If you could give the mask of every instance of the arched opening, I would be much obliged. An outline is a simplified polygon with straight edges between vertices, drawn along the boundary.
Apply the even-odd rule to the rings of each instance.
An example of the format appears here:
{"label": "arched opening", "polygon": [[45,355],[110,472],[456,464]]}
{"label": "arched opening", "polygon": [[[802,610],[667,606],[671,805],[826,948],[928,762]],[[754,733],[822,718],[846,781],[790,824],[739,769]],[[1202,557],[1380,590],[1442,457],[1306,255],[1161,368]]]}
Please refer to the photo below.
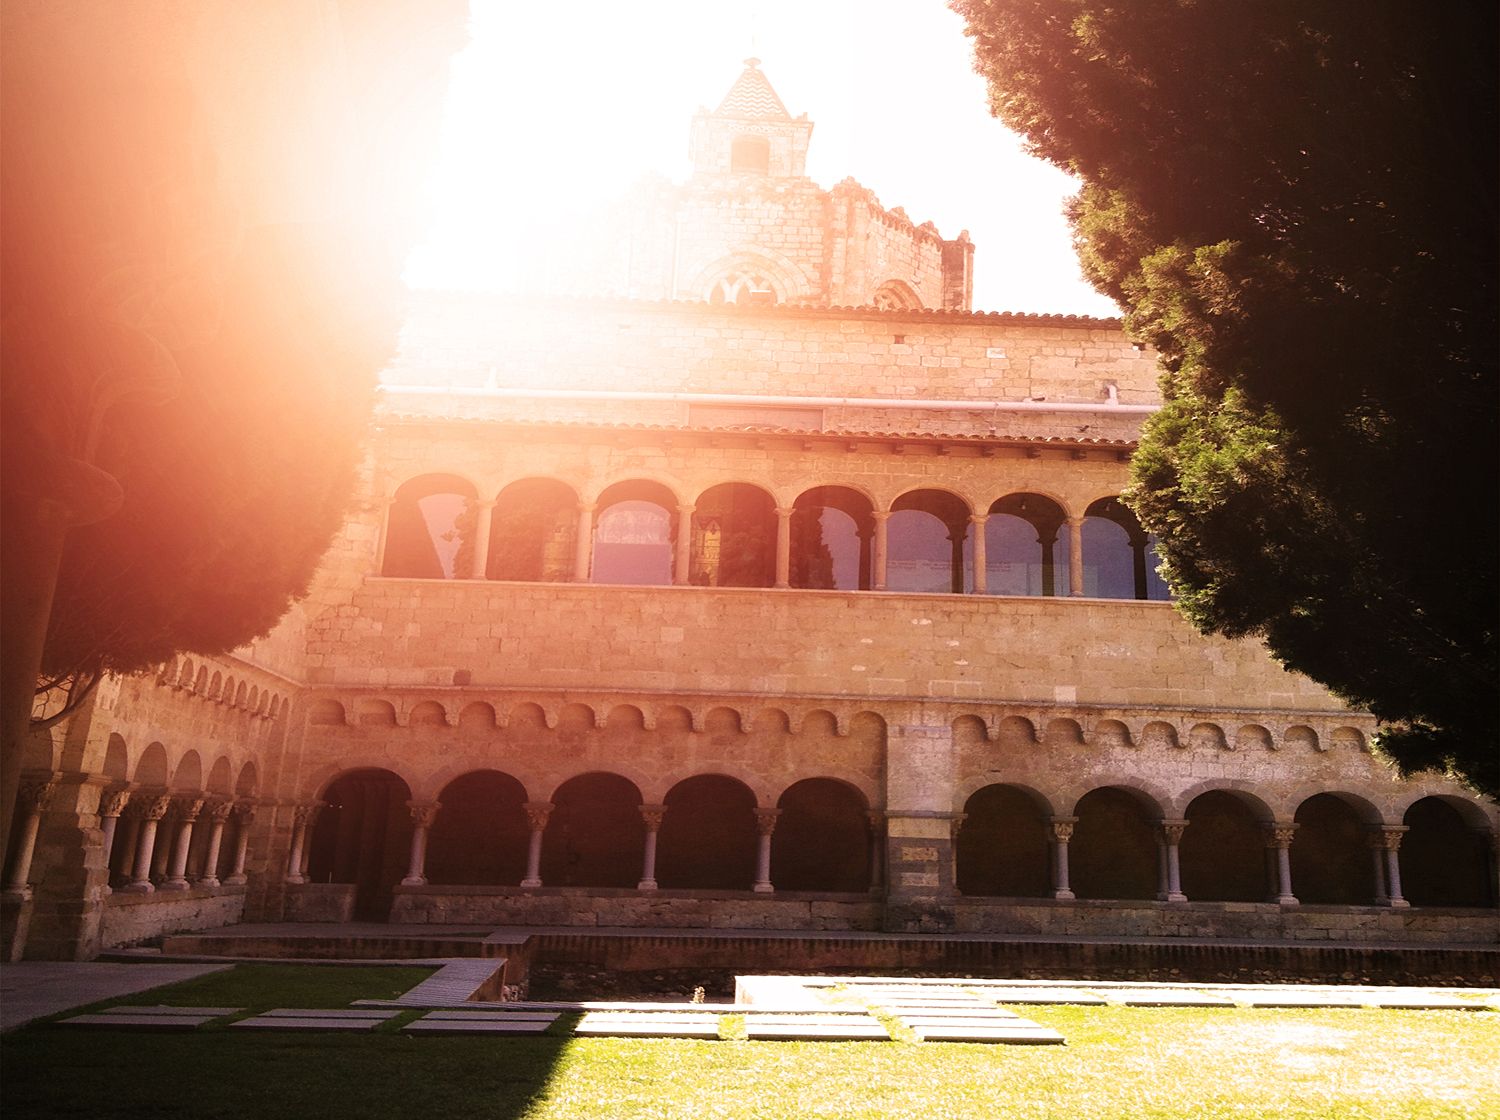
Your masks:
{"label": "arched opening", "polygon": [[1158,844],[1156,834],[1157,811],[1148,808],[1139,795],[1123,789],[1108,787],[1092,791],[1079,800],[1074,814],[1078,817],[1070,848],[1070,883],[1078,899],[1155,899],[1158,888]]}
{"label": "arched opening", "polygon": [[643,863],[645,826],[639,809],[643,799],[636,784],[619,775],[602,771],[575,776],[562,784],[551,797],[554,806],[544,833],[540,879],[549,886],[604,887],[635,887],[640,880]]}
{"label": "arched opening", "polygon": [[734,138],[731,144],[730,161],[731,173],[765,175],[769,173],[770,145],[765,137],[743,136]]}
{"label": "arched opening", "polygon": [[998,784],[984,787],[969,797],[963,809],[966,816],[958,833],[956,845],[956,883],[958,891],[965,896],[1051,897],[1049,828],[1044,811],[1032,795],[1014,786]]}
{"label": "arched opening", "polygon": [[794,783],[782,795],[777,805],[781,811],[772,836],[771,879],[778,891],[865,892],[870,888],[870,829],[867,803],[860,792],[845,782],[827,778],[809,778]]}
{"label": "arched opening", "polygon": [[399,776],[387,770],[370,768],[352,771],[334,780],[320,796],[326,807],[318,814],[309,843],[309,879],[315,883],[353,883],[356,887],[354,917],[364,920],[384,920],[389,914],[393,888],[405,872],[412,828],[408,804],[411,790]]}
{"label": "arched opening", "polygon": [[1368,831],[1359,813],[1347,802],[1333,793],[1322,793],[1309,798],[1297,808],[1294,820],[1298,826],[1290,850],[1293,891],[1301,902],[1352,905],[1372,905],[1375,894],[1372,858],[1367,841]]}
{"label": "arched opening", "polygon": [[697,500],[692,527],[690,582],[700,586],[752,587],[772,587],[775,581],[777,522],[774,499],[762,489],[747,484],[729,483],[708,488]]}
{"label": "arched opening", "polygon": [[754,812],[757,803],[753,794],[741,781],[723,775],[707,774],[688,778],[675,785],[665,798],[666,812],[659,832],[657,878],[661,888],[673,888],[747,890],[753,884],[758,837]]}
{"label": "arched opening", "polygon": [[715,304],[754,304],[773,305],[781,300],[776,287],[768,273],[751,267],[732,269],[712,283],[706,295],[707,302]]}
{"label": "arched opening", "polygon": [[1480,907],[1494,904],[1493,883],[1488,852],[1488,833],[1471,826],[1455,807],[1438,796],[1419,799],[1408,808],[1402,820],[1409,830],[1402,838],[1398,856],[1404,897],[1415,906]]}
{"label": "arched opening", "polygon": [[467,773],[448,783],[437,797],[440,807],[430,828],[425,872],[431,884],[518,885],[525,874],[530,828],[522,807],[527,798],[523,785],[510,774],[485,769]]}
{"label": "arched opening", "polygon": [[575,542],[579,518],[577,496],[569,486],[554,479],[532,478],[513,483],[502,489],[492,512],[485,578],[497,580],[564,582],[572,579],[575,560]]}
{"label": "arched opening", "polygon": [[1116,496],[1096,500],[1087,508],[1082,528],[1082,542],[1085,595],[1097,597],[1163,601],[1169,598],[1167,587],[1156,571],[1157,563],[1153,538],[1142,529],[1132,512]]}
{"label": "arched opening", "polygon": [[894,591],[962,594],[967,588],[969,537],[969,510],[954,494],[938,490],[919,490],[902,495],[893,505],[887,528],[887,589]]}
{"label": "arched opening", "polygon": [[845,487],[830,486],[810,489],[796,499],[790,528],[791,548],[790,583],[793,587],[810,589],[869,590],[871,586],[873,525],[872,506],[869,500],[856,491]]}
{"label": "arched opening", "polygon": [[985,527],[986,592],[995,595],[1045,596],[1066,595],[1069,591],[1068,551],[1065,539],[1060,539],[1060,531],[1066,523],[1064,511],[1055,501],[1036,494],[1022,493],[1007,496],[992,504]]}
{"label": "arched opening", "polygon": [[895,310],[918,309],[923,306],[921,299],[909,285],[899,280],[884,281],[876,290],[871,301],[873,306],[882,310]]}
{"label": "arched opening", "polygon": [[444,579],[469,578],[473,573],[474,531],[477,517],[475,489],[466,480],[450,475],[435,474],[418,477],[403,484],[397,491],[389,513],[382,574],[389,577]]}
{"label": "arched opening", "polygon": [[648,481],[627,481],[610,486],[600,497],[595,522],[591,579],[593,583],[650,586],[667,585],[673,583],[673,556],[677,517],[675,496],[663,485]]}
{"label": "arched opening", "polygon": [[108,738],[101,770],[103,776],[117,782],[125,782],[128,774],[128,749],[125,740],[117,733],[111,733]]}
{"label": "arched opening", "polygon": [[1267,900],[1268,890],[1265,836],[1261,820],[1244,800],[1228,791],[1209,791],[1195,798],[1188,806],[1185,817],[1190,823],[1183,833],[1179,850],[1182,890],[1190,900],[1258,902]]}

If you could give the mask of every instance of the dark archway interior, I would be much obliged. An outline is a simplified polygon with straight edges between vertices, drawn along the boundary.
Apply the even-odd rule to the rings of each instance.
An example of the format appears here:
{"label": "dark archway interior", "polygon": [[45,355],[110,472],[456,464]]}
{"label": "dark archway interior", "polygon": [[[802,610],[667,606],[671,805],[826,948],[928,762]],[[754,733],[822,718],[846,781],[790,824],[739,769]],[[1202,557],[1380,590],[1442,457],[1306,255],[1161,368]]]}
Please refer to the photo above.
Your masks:
{"label": "dark archway interior", "polygon": [[640,811],[641,793],[632,781],[613,773],[587,773],[568,780],[553,794],[553,808],[544,835],[540,878],[548,886],[613,887],[635,887],[640,880],[643,864],[645,827]]}
{"label": "dark archway interior", "polygon": [[774,499],[761,488],[743,484],[729,483],[710,488],[698,497],[693,518],[690,582],[700,586],[751,587],[772,587],[775,581],[777,522]]}
{"label": "dark archway interior", "polygon": [[321,796],[326,806],[319,815],[310,836],[309,877],[313,883],[351,883],[356,885],[354,916],[362,920],[384,920],[389,914],[393,889],[405,872],[412,828],[408,803],[411,793],[403,780],[392,772],[380,769],[356,770],[333,781]]}
{"label": "dark archway interior", "polygon": [[962,895],[1022,898],[1051,897],[1049,830],[1043,812],[1031,796],[1014,786],[990,785],[975,792],[964,805],[965,818],[958,834],[956,846],[956,883]]}
{"label": "dark archway interior", "polygon": [[1481,907],[1494,904],[1487,836],[1468,826],[1455,808],[1434,796],[1415,801],[1402,818],[1409,830],[1403,837],[1398,856],[1404,897],[1415,906]]}
{"label": "dark archway interior", "polygon": [[1353,905],[1371,905],[1374,901],[1373,859],[1367,843],[1367,830],[1356,811],[1334,794],[1318,794],[1304,801],[1297,811],[1294,820],[1299,826],[1290,848],[1293,892],[1301,902]]}
{"label": "dark archway interior", "polygon": [[791,523],[791,549],[790,580],[792,587],[814,589],[869,590],[871,586],[873,527],[872,506],[864,496],[849,488],[833,486],[810,489],[797,498]]}
{"label": "dark archway interior", "polygon": [[497,580],[561,582],[572,579],[575,560],[575,542],[578,524],[578,500],[572,489],[565,484],[551,479],[526,479],[507,486],[499,495],[492,513],[485,577]]}
{"label": "dark archway interior", "polygon": [[666,808],[658,840],[657,879],[661,888],[680,888],[748,890],[753,883],[758,839],[754,811],[756,803],[753,793],[740,781],[723,775],[698,775],[678,783],[665,797]]}
{"label": "dark archway interior", "polygon": [[870,848],[868,810],[864,797],[847,783],[828,778],[813,778],[797,782],[786,790],[777,804],[781,811],[772,838],[771,879],[777,891],[866,892],[870,885]]}
{"label": "dark archway interior", "polygon": [[457,777],[438,794],[441,807],[429,832],[426,871],[429,884],[518,885],[524,875],[530,830],[522,808],[527,794],[520,782],[509,774],[493,771],[477,771]]}
{"label": "dark archway interior", "polygon": [[1179,852],[1182,890],[1189,900],[1263,902],[1269,895],[1265,835],[1260,820],[1244,801],[1225,791],[1211,791],[1198,796],[1189,805],[1185,817],[1190,823],[1183,833]]}
{"label": "dark archway interior", "polygon": [[474,534],[477,518],[474,488],[464,479],[447,475],[427,475],[409,481],[398,489],[389,513],[382,574],[391,577],[448,579],[467,578],[472,574]]}
{"label": "dark archway interior", "polygon": [[1135,796],[1121,789],[1105,788],[1092,791],[1079,800],[1075,813],[1078,819],[1070,847],[1070,884],[1077,897],[1093,899],[1155,899],[1158,887],[1158,850],[1154,820]]}

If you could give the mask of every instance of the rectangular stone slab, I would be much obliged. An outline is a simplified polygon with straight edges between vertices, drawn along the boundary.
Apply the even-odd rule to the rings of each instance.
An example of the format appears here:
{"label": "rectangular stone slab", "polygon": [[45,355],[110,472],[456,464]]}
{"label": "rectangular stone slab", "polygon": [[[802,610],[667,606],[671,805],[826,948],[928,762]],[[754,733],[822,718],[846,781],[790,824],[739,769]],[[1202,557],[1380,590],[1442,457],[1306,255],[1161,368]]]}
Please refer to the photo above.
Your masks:
{"label": "rectangular stone slab", "polygon": [[1000,988],[986,992],[987,997],[1000,1004],[1035,1005],[1084,1005],[1093,1006],[1104,1005],[1108,1002],[1102,997],[1089,991],[1040,988],[1026,988],[1006,989]]}
{"label": "rectangular stone slab", "polygon": [[1168,989],[1164,990],[1120,990],[1110,992],[1107,1002],[1120,1006],[1149,1007],[1233,1007],[1235,1002],[1227,996],[1211,993]]}
{"label": "rectangular stone slab", "polygon": [[1014,1017],[951,1015],[919,1015],[913,1016],[899,1015],[898,1020],[908,1026],[915,1027],[921,1025],[972,1025],[1013,1026],[1023,1024],[1029,1021]]}
{"label": "rectangular stone slab", "polygon": [[302,1031],[353,1031],[372,1030],[383,1020],[328,1018],[298,1018],[287,1016],[257,1016],[230,1023],[231,1028],[251,1028]]}
{"label": "rectangular stone slab", "polygon": [[138,1006],[123,1005],[104,1009],[99,1013],[106,1014],[151,1016],[164,1015],[192,1015],[214,1017],[224,1016],[240,1012],[242,1008],[228,1008],[156,1005],[150,1006]]}
{"label": "rectangular stone slab", "polygon": [[441,1019],[422,1018],[402,1027],[403,1032],[434,1034],[492,1034],[509,1035],[526,1034],[530,1035],[543,1033],[551,1026],[550,1021],[532,1020],[497,1020]]}
{"label": "rectangular stone slab", "polygon": [[1346,993],[1320,993],[1291,991],[1287,992],[1266,992],[1236,993],[1235,998],[1242,1006],[1264,1008],[1354,1008],[1360,1005],[1359,999]]}
{"label": "rectangular stone slab", "polygon": [[923,1042],[968,1042],[1030,1044],[1062,1044],[1065,1040],[1062,1035],[1050,1028],[1022,1029],[1015,1026],[978,1026],[942,1027],[923,1027],[913,1031]]}
{"label": "rectangular stone slab", "polygon": [[261,1017],[318,1018],[336,1020],[358,1020],[385,1021],[400,1013],[395,1010],[385,1010],[356,1008],[354,1009],[275,1009],[261,1013]]}
{"label": "rectangular stone slab", "polygon": [[174,1015],[161,1014],[141,1015],[100,1013],[77,1016],[60,1021],[66,1025],[89,1027],[121,1027],[133,1030],[175,1030],[196,1028],[219,1017],[215,1015],[182,1014]]}
{"label": "rectangular stone slab", "polygon": [[557,1012],[539,1011],[523,1011],[519,1012],[495,1011],[435,1010],[423,1016],[423,1020],[486,1021],[505,1021],[509,1022],[530,1021],[538,1021],[550,1024],[560,1016]]}
{"label": "rectangular stone slab", "polygon": [[1355,998],[1363,1006],[1377,1008],[1427,1010],[1487,1010],[1485,1002],[1465,1000],[1455,996],[1438,993],[1409,994],[1381,995],[1361,994]]}
{"label": "rectangular stone slab", "polygon": [[881,1023],[872,1019],[804,1020],[780,1019],[754,1019],[746,1017],[746,1038],[753,1040],[858,1041],[890,1041],[889,1033]]}
{"label": "rectangular stone slab", "polygon": [[589,1014],[585,1016],[574,1028],[575,1035],[594,1036],[716,1039],[720,1036],[717,1016],[675,1016],[663,1014],[621,1016]]}

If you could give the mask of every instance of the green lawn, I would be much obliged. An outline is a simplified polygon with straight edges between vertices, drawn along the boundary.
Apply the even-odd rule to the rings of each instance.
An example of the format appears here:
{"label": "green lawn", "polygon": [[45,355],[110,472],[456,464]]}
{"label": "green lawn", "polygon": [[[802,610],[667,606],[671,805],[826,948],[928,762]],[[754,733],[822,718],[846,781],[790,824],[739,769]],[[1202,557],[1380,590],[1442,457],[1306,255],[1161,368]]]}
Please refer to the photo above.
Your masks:
{"label": "green lawn", "polygon": [[[0,1038],[0,1103],[7,1117],[379,1118],[434,1117],[611,1120],[630,1118],[914,1118],[1065,1117],[1071,1120],[1134,1118],[1500,1117],[1500,1013],[1334,1010],[1161,1009],[1101,1008],[1019,1008],[1024,1015],[1059,1029],[1069,1039],[1066,1047],[541,1038],[406,1037],[391,1029],[363,1036],[240,1034],[221,1027],[187,1034],[148,1034],[35,1026]],[[394,975],[422,970],[249,967],[141,996],[136,1002],[332,1007],[410,982]],[[256,982],[279,997],[269,1003],[246,988]],[[331,997],[314,1001],[291,991],[299,986]]]}

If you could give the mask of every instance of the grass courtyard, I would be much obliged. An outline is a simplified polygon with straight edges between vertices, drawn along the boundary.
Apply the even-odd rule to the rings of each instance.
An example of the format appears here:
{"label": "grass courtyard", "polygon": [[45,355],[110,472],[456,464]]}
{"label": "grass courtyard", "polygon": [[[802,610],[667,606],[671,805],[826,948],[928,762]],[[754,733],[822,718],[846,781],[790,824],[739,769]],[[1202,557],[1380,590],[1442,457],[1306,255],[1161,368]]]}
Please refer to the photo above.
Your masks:
{"label": "grass courtyard", "polygon": [[[885,1043],[823,1043],[402,1036],[406,1015],[367,1035],[244,1034],[219,1026],[178,1034],[68,1028],[41,1023],[0,1037],[0,1108],[11,1117],[179,1117],[208,1118],[460,1116],[477,1120],[578,1120],[582,1118],[827,1118],[1066,1117],[1075,1120],[1158,1117],[1419,1118],[1500,1116],[1500,1012],[1126,1008],[1030,1007],[1021,1014],[1062,1031],[1068,1045],[1048,1047]],[[345,1006],[354,999],[389,997],[423,978],[423,969],[250,965],[111,1003],[241,1006],[250,1009]]]}

